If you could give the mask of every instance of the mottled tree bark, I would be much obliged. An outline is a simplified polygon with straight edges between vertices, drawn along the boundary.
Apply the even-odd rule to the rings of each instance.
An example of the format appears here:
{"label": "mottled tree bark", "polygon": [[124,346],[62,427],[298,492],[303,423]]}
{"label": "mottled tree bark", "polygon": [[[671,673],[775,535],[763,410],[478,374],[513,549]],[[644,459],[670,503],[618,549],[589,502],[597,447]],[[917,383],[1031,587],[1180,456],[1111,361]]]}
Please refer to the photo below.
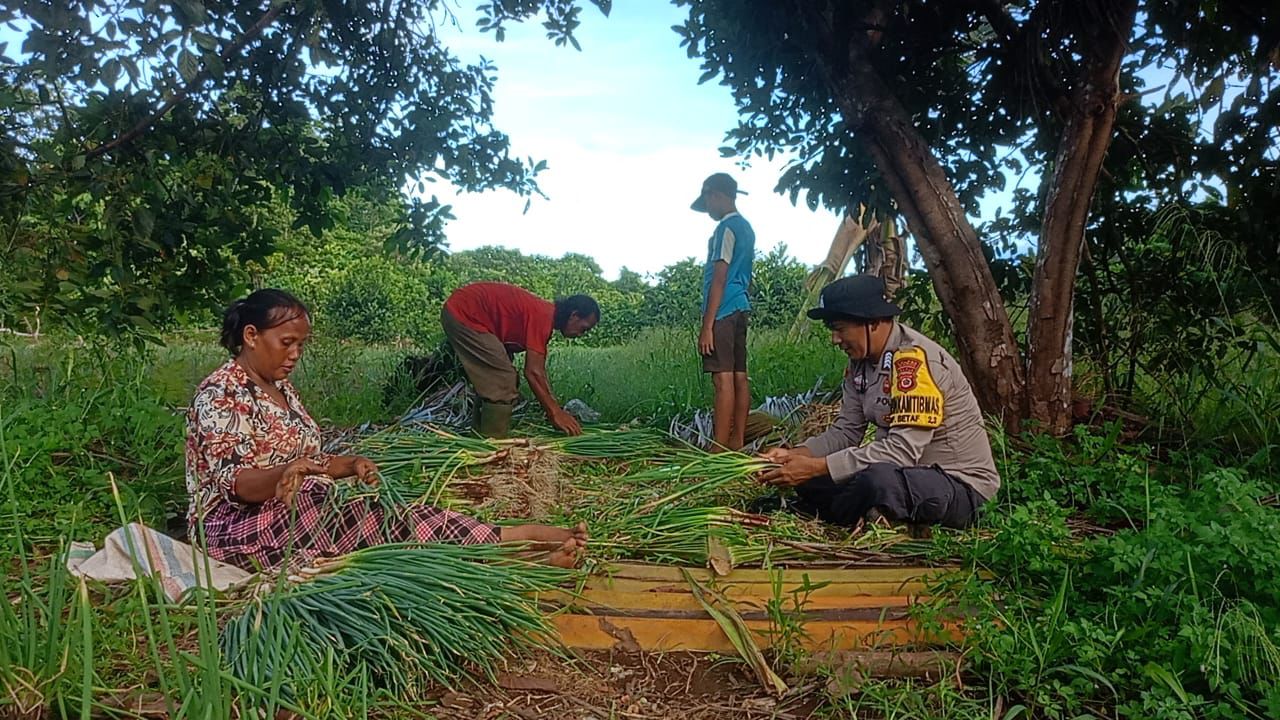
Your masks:
{"label": "mottled tree bark", "polygon": [[1065,434],[1071,427],[1073,301],[1089,209],[1112,134],[1117,111],[1122,99],[1119,84],[1120,67],[1136,15],[1136,0],[1124,0],[1110,6],[1108,22],[1101,22],[1072,93],[1066,125],[1060,140],[1046,200],[1032,290],[1028,330],[1028,370],[1027,385],[1028,417],[1053,434]]}
{"label": "mottled tree bark", "polygon": [[846,118],[859,118],[859,129],[916,241],[939,299],[955,327],[960,360],[983,410],[1001,418],[1006,427],[1016,429],[1025,412],[1022,402],[1023,372],[1011,324],[980,244],[938,159],[902,108],[867,63],[852,63],[850,74],[838,82],[836,97]]}
{"label": "mottled tree bark", "polygon": [[1025,415],[1024,374],[1010,320],[976,235],[939,160],[915,126],[908,113],[874,69],[868,54],[881,42],[881,29],[894,9],[894,0],[873,0],[849,28],[846,5],[828,2],[792,2],[798,23],[810,37],[818,65],[845,120],[870,151],[919,248],[940,302],[955,327],[960,362],[984,411],[1000,418],[1005,427],[1016,431]]}

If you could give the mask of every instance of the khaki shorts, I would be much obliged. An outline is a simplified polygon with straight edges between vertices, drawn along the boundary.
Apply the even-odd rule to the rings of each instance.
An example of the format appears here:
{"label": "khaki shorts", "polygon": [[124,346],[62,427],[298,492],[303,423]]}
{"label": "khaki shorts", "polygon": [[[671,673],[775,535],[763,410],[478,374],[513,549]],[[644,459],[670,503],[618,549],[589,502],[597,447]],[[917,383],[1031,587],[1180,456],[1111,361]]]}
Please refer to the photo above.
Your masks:
{"label": "khaki shorts", "polygon": [[747,336],[748,314],[743,311],[737,311],[723,318],[715,321],[713,325],[714,351],[709,355],[702,356],[703,371],[709,373],[732,372],[745,373],[747,369],[746,357],[747,351],[746,340]]}
{"label": "khaki shorts", "polygon": [[458,357],[467,376],[479,397],[485,401],[497,403],[513,403],[519,398],[518,375],[510,356],[502,342],[495,335],[478,331],[462,323],[447,310],[442,309],[441,320],[445,334]]}

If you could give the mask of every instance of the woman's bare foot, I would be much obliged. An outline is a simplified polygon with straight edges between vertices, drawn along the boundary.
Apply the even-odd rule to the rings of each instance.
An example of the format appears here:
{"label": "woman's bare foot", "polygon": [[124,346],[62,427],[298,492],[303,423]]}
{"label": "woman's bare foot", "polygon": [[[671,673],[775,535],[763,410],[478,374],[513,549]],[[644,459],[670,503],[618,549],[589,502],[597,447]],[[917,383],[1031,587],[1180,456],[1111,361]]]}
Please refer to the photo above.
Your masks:
{"label": "woman's bare foot", "polygon": [[520,542],[529,544],[531,550],[540,550],[547,553],[545,561],[549,564],[560,567],[575,567],[580,563],[586,548],[588,537],[586,522],[580,522],[575,528],[569,529],[537,524],[529,524],[502,528],[500,538],[501,542]]}
{"label": "woman's bare foot", "polygon": [[548,554],[545,559],[546,564],[563,568],[574,568],[581,562],[583,549],[577,540],[571,538],[564,541],[562,545]]}

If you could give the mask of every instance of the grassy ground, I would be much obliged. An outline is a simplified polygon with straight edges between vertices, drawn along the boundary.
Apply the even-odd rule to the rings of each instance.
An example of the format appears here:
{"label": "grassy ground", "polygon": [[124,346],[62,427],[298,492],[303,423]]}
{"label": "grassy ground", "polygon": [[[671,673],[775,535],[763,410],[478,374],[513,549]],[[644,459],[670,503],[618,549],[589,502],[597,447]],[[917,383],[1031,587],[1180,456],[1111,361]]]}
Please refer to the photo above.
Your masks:
{"label": "grassy ground", "polygon": [[[1177,442],[1154,445],[1118,424],[1082,429],[1069,442],[994,436],[1005,486],[977,530],[937,534],[936,552],[963,557],[969,578],[951,589],[974,607],[969,677],[927,686],[877,682],[826,705],[829,717],[989,718],[993,717],[1280,718],[1280,513],[1277,509],[1280,370],[1272,357],[1231,371],[1229,378],[1180,378],[1155,386],[1146,404]],[[95,540],[119,524],[109,479],[117,479],[128,511],[161,528],[184,512],[181,412],[196,382],[224,358],[211,337],[182,337],[148,355],[120,354],[61,340],[4,349],[0,356],[0,532],[46,554],[67,538]],[[550,374],[561,397],[579,396],[615,422],[644,416],[658,421],[707,403],[711,390],[692,353],[692,333],[650,333],[625,347],[599,349],[553,344]],[[295,380],[314,415],[342,426],[392,419],[411,401],[395,374],[404,349],[370,348],[318,341],[309,349]],[[101,688],[141,682],[154,608],[130,590],[93,589],[89,642],[98,661],[92,684]],[[752,337],[755,399],[838,380],[843,360],[816,337],[797,347],[765,332]],[[25,587],[9,542],[5,594],[13,601],[29,586],[26,601],[10,608],[36,608],[22,637],[52,644],[51,617],[75,618],[75,587],[58,610],[41,561]],[[0,678],[10,687],[29,683],[7,645],[0,648]],[[207,618],[199,608],[173,611],[174,633],[192,635]],[[57,650],[29,641],[22,654],[61,668]],[[71,663],[60,672],[77,689],[81,666]],[[61,714],[74,715],[79,708],[71,691]],[[0,716],[12,709],[13,694],[0,697]]]}

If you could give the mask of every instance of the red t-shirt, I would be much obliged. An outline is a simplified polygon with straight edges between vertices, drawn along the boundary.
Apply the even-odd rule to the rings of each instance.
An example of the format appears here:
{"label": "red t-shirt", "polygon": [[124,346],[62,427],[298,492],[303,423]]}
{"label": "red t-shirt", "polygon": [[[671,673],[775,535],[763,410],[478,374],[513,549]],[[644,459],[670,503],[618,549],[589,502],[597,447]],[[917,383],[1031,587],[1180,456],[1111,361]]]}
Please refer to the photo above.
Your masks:
{"label": "red t-shirt", "polygon": [[495,282],[478,282],[461,287],[451,294],[443,306],[460,322],[478,331],[494,335],[509,348],[518,352],[528,350],[546,356],[548,343],[553,330],[554,304],[514,285]]}

